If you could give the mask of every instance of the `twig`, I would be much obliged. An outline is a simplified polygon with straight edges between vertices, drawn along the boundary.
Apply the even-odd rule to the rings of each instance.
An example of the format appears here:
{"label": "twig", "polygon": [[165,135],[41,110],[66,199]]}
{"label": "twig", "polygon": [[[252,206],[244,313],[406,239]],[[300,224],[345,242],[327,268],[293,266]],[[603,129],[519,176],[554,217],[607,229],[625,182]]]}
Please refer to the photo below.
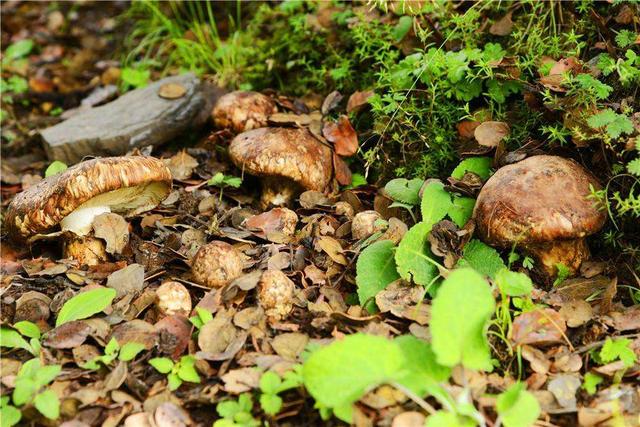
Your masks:
{"label": "twig", "polygon": [[437,412],[436,409],[423,399],[404,386],[394,381],[391,385],[403,393],[408,397],[415,403],[431,415],[433,415]]}

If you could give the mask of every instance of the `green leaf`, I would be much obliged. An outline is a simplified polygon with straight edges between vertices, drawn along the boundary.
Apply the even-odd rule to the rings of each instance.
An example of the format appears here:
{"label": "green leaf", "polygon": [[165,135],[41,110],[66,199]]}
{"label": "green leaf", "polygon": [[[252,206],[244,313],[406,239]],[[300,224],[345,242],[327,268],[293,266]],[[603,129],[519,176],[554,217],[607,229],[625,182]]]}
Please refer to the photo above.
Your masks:
{"label": "green leaf", "polygon": [[271,371],[266,371],[261,377],[259,382],[260,390],[264,393],[277,394],[282,381],[279,376],[275,373]]}
{"label": "green leaf", "polygon": [[153,367],[159,372],[163,374],[168,374],[173,368],[174,364],[172,360],[168,358],[164,357],[160,357],[158,358],[153,358],[149,360],[149,364]]}
{"label": "green leaf", "polygon": [[182,382],[182,381],[178,375],[174,373],[170,373],[167,377],[169,390],[171,391],[175,391],[176,390],[181,386]]}
{"label": "green leaf", "polygon": [[640,176],[640,158],[636,158],[628,163],[626,167],[627,167],[627,171],[631,174],[638,176]]}
{"label": "green leaf", "polygon": [[14,324],[13,327],[19,331],[21,335],[31,338],[36,338],[36,339],[40,338],[41,334],[39,327],[35,324],[29,321],[21,321]]}
{"label": "green leaf", "polygon": [[392,198],[395,201],[410,205],[416,205],[420,202],[419,191],[424,181],[418,178],[410,180],[403,178],[397,178],[390,181],[386,184],[384,189],[388,196]]}
{"label": "green leaf", "polygon": [[636,356],[633,350],[630,348],[631,340],[626,338],[612,340],[611,338],[607,338],[604,345],[600,351],[599,356],[603,363],[609,363],[618,360],[622,361],[626,367],[632,366],[636,361]]}
{"label": "green leaf", "polygon": [[104,350],[105,355],[115,355],[118,351],[120,348],[119,344],[115,338],[111,338],[110,340],[105,347]]}
{"label": "green leaf", "polygon": [[55,175],[66,170],[69,167],[64,163],[60,161],[56,160],[50,164],[45,171],[45,178],[51,176]]}
{"label": "green leaf", "polygon": [[2,326],[0,329],[0,346],[8,348],[20,348],[28,351],[33,353],[32,348],[26,340],[21,336],[19,332],[13,329],[6,327]]}
{"label": "green leaf", "polygon": [[314,352],[304,364],[302,372],[305,386],[318,403],[329,408],[336,408],[351,404],[361,398],[367,390],[384,383],[393,381],[399,376],[405,365],[405,360],[401,350],[394,342],[378,336],[366,335],[358,333],[344,338]]}
{"label": "green leaf", "polygon": [[201,307],[196,307],[196,312],[203,324],[205,324],[213,320],[213,316],[211,312]]}
{"label": "green leaf", "polygon": [[404,15],[400,17],[397,23],[393,29],[391,34],[395,42],[400,42],[406,35],[411,29],[413,25],[413,17]]}
{"label": "green leaf", "polygon": [[492,162],[494,161],[489,157],[471,157],[461,161],[451,174],[451,177],[458,179],[462,179],[462,178],[466,172],[472,172],[480,176],[484,182],[490,175]]}
{"label": "green leaf", "polygon": [[[388,284],[399,278],[394,259],[393,242],[388,240],[383,240],[374,243],[365,249],[358,258],[356,266],[356,281],[359,300],[361,305],[365,305],[380,291],[386,288]],[[373,307],[368,305],[368,309]]]}
{"label": "green leaf", "polygon": [[598,385],[603,382],[603,377],[593,373],[587,372],[584,377],[584,381],[583,382],[582,387],[590,396],[596,393]]}
{"label": "green leaf", "polygon": [[238,177],[226,176],[222,172],[218,172],[211,178],[209,180],[206,184],[210,185],[222,187],[226,187],[228,186],[236,188],[241,187],[242,179]]}
{"label": "green leaf", "polygon": [[276,394],[269,394],[265,393],[260,396],[259,402],[261,406],[265,413],[272,416],[277,414],[281,411],[283,401],[281,397]]}
{"label": "green leaf", "polygon": [[195,357],[188,355],[184,356],[180,359],[179,367],[177,373],[177,374],[181,380],[190,382],[195,383],[200,383],[201,380],[194,366],[195,362]]}
{"label": "green leaf", "polygon": [[9,60],[13,60],[21,58],[29,54],[33,48],[34,44],[33,40],[25,39],[12,44],[5,51],[3,57]]}
{"label": "green leaf", "polygon": [[594,129],[605,128],[611,138],[617,138],[623,134],[631,134],[634,130],[633,124],[627,116],[623,114],[618,114],[609,108],[604,110],[603,110],[598,113],[591,116],[587,119],[587,124]]}
{"label": "green leaf", "polygon": [[134,359],[139,353],[145,349],[145,345],[135,342],[127,342],[121,348],[118,356],[119,360],[127,362]]}
{"label": "green leaf", "polygon": [[142,69],[134,69],[129,67],[122,69],[121,75],[121,79],[125,84],[133,87],[138,88],[146,86],[150,77],[150,70]]}
{"label": "green leaf", "polygon": [[458,227],[462,228],[471,217],[472,215],[476,200],[468,197],[454,196],[453,199],[452,205],[447,214]]}
{"label": "green leaf", "polygon": [[540,414],[540,407],[536,398],[530,393],[525,390],[523,383],[517,383],[498,396],[496,406],[499,415],[505,427],[528,427],[533,425]]}
{"label": "green leaf", "polygon": [[461,362],[467,369],[480,370],[492,370],[491,358],[486,333],[486,326],[494,311],[495,302],[489,285],[480,274],[471,269],[465,268],[455,270],[444,280],[433,301],[431,313],[431,321],[432,347],[437,356],[438,363],[452,367]]}
{"label": "green leaf", "polygon": [[236,400],[229,400],[218,403],[216,406],[216,411],[220,417],[228,419],[232,419],[237,413],[241,411],[240,406]]}
{"label": "green leaf", "polygon": [[398,382],[402,384],[420,396],[424,396],[433,387],[439,382],[445,381],[449,378],[451,371],[449,367],[442,366],[437,362],[435,354],[429,344],[411,335],[403,335],[394,340],[398,345],[405,357],[406,361],[405,366],[407,369],[406,373],[399,378]]}
{"label": "green leaf", "polygon": [[63,306],[58,315],[56,322],[56,327],[73,320],[79,320],[88,318],[97,313],[101,312],[109,306],[116,295],[116,290],[109,288],[96,288],[78,294],[67,301]]}
{"label": "green leaf", "polygon": [[453,412],[437,411],[436,413],[428,417],[425,424],[425,427],[472,427],[476,425],[473,421],[466,417],[461,416]]}
{"label": "green leaf", "polygon": [[56,393],[52,390],[46,390],[36,395],[34,401],[34,405],[39,412],[46,417],[53,420],[59,418],[60,412],[60,402]]}
{"label": "green leaf", "polygon": [[0,427],[11,427],[18,424],[21,419],[22,415],[20,411],[13,406],[9,405],[3,405],[0,410],[1,410],[0,423]]}
{"label": "green leaf", "polygon": [[473,239],[465,245],[463,252],[463,257],[458,264],[459,267],[471,267],[484,275],[494,278],[498,271],[506,267],[502,259],[496,250],[477,239]]}
{"label": "green leaf", "polygon": [[422,221],[432,226],[446,216],[452,204],[451,195],[444,189],[444,185],[440,182],[432,182],[424,188],[421,204]]}
{"label": "green leaf", "polygon": [[34,380],[30,378],[18,378],[15,383],[15,387],[12,394],[12,400],[15,405],[20,406],[24,405],[32,399],[33,395],[37,392],[38,388]]}
{"label": "green leaf", "polygon": [[428,260],[435,258],[429,249],[428,234],[431,229],[431,225],[423,222],[420,222],[407,231],[400,242],[395,254],[395,259],[397,266],[397,270],[402,278],[420,285],[425,286],[431,283],[434,278],[438,277],[439,273],[436,265]]}
{"label": "green leaf", "polygon": [[34,376],[35,383],[38,388],[42,387],[50,383],[57,377],[61,370],[61,365],[46,365],[39,368]]}
{"label": "green leaf", "polygon": [[515,272],[511,271],[505,268],[500,270],[495,276],[495,281],[501,291],[508,296],[522,296],[529,295],[533,289],[533,285],[531,280],[525,273]]}

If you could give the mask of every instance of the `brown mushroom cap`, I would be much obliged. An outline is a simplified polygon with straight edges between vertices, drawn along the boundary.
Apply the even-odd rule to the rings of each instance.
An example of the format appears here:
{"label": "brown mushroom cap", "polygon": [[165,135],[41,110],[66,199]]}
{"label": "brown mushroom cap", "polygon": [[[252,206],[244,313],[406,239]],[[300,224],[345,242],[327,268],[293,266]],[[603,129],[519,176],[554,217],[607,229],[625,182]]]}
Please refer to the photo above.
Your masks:
{"label": "brown mushroom cap", "polygon": [[289,179],[297,183],[306,190],[325,191],[331,182],[332,174],[332,153],[330,148],[320,142],[307,129],[277,128],[261,128],[239,134],[234,138],[229,147],[229,153],[232,161],[240,168],[252,175],[261,176],[275,176]]}
{"label": "brown mushroom cap", "polygon": [[351,224],[352,237],[357,240],[365,239],[377,232],[384,231],[385,225],[378,222],[383,219],[379,213],[373,210],[367,210],[357,213],[354,217]]}
{"label": "brown mushroom cap", "polygon": [[124,157],[98,158],[79,163],[58,174],[49,177],[19,194],[13,199],[6,213],[6,225],[11,237],[19,241],[25,240],[33,235],[50,232],[75,210],[108,205],[111,211],[129,215],[134,215],[153,208],[168,195],[171,187],[171,174],[162,161],[151,157],[139,156]]}
{"label": "brown mushroom cap", "polygon": [[263,272],[259,284],[258,297],[260,305],[265,311],[267,316],[275,320],[280,320],[286,317],[293,309],[293,301],[295,290],[295,285],[281,270],[268,270]]}
{"label": "brown mushroom cap", "polygon": [[192,304],[189,292],[183,284],[173,281],[169,281],[160,285],[156,291],[156,305],[160,313],[164,316],[170,316],[178,314],[184,316],[188,316],[192,309]]}
{"label": "brown mushroom cap", "polygon": [[258,92],[246,91],[235,91],[224,95],[217,100],[212,112],[212,116],[215,126],[219,128],[229,128],[236,132],[242,132],[266,126],[268,117],[278,111],[275,102],[270,98]]}
{"label": "brown mushroom cap", "polygon": [[218,288],[226,285],[238,277],[242,274],[243,262],[238,251],[231,245],[225,242],[219,241],[215,241],[202,246],[197,252],[192,261],[192,271],[195,281],[200,284],[212,288]]}
{"label": "brown mushroom cap", "polygon": [[596,190],[601,188],[596,178],[575,161],[555,156],[538,155],[499,169],[484,185],[478,197],[474,210],[474,216],[479,233],[483,240],[490,244],[507,248],[517,242],[523,245],[537,244],[559,240],[579,239],[597,232],[606,222],[606,212],[598,209],[590,198],[591,186]]}

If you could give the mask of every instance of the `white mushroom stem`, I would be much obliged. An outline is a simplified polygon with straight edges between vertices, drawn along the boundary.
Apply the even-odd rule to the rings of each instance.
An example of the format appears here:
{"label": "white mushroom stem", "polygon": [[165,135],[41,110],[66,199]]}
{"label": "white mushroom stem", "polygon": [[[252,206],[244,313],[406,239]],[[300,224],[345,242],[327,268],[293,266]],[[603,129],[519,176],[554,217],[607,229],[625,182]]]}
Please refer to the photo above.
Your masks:
{"label": "white mushroom stem", "polygon": [[61,228],[64,231],[70,231],[79,236],[85,236],[91,232],[93,222],[96,216],[106,213],[112,212],[109,206],[88,206],[86,207],[79,207],[73,211],[60,222]]}
{"label": "white mushroom stem", "polygon": [[266,209],[270,206],[287,206],[293,198],[300,192],[301,188],[297,183],[290,179],[281,177],[262,177],[262,186],[261,203],[262,207]]}

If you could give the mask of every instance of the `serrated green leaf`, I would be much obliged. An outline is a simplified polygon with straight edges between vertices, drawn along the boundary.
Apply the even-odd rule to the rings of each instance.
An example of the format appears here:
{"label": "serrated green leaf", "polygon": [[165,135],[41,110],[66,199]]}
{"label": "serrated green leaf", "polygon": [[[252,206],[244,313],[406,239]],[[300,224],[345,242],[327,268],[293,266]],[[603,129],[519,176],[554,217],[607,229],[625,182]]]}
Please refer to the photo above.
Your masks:
{"label": "serrated green leaf", "polygon": [[164,357],[154,358],[149,360],[149,364],[153,367],[159,372],[163,374],[168,374],[173,368],[174,364],[172,360],[168,358]]}
{"label": "serrated green leaf", "polygon": [[582,388],[590,395],[595,394],[597,390],[597,386],[605,380],[600,376],[591,372],[587,372],[584,377],[584,382],[583,380]]}
{"label": "serrated green leaf", "polygon": [[638,176],[640,176],[640,158],[636,158],[628,163],[626,167],[627,167],[627,171],[631,174]]}
{"label": "serrated green leaf", "polygon": [[68,169],[68,166],[64,163],[60,161],[56,160],[49,165],[45,171],[45,178],[55,175]]}
{"label": "serrated green leaf", "polygon": [[466,172],[472,172],[480,176],[483,181],[488,179],[490,175],[492,162],[494,161],[489,157],[471,157],[461,161],[451,174],[451,177],[458,179],[462,179],[462,178]]}
{"label": "serrated green leaf", "polygon": [[622,361],[626,367],[632,366],[636,361],[636,356],[633,350],[630,348],[631,340],[626,338],[615,339],[607,338],[599,354],[600,359],[605,363],[609,363],[618,360]]}
{"label": "serrated green leaf", "polygon": [[463,252],[463,257],[458,263],[458,267],[470,267],[483,274],[492,278],[494,278],[498,271],[507,267],[497,251],[491,247],[476,239],[473,239],[465,245]]}
{"label": "serrated green leaf", "polygon": [[440,182],[432,182],[424,188],[422,197],[421,206],[422,222],[426,223],[432,226],[446,216],[452,204],[451,195],[444,189],[444,185]]}
{"label": "serrated green leaf", "polygon": [[445,279],[432,303],[431,320],[432,348],[436,354],[438,363],[452,367],[460,363],[468,369],[479,370],[488,370],[492,369],[491,358],[486,333],[486,326],[494,311],[495,302],[490,286],[478,272],[468,268],[455,270]]}
{"label": "serrated green leaf", "polygon": [[420,222],[407,231],[400,242],[395,253],[395,259],[397,266],[397,270],[402,278],[420,285],[426,286],[432,282],[439,274],[437,267],[434,263],[428,261],[434,259],[434,255],[430,251],[427,237],[431,229],[431,225],[423,222]]}
{"label": "serrated green leaf", "polygon": [[533,425],[540,414],[540,406],[536,398],[530,393],[525,390],[522,383],[516,383],[497,397],[496,407],[499,415],[505,427],[528,427]]}
{"label": "serrated green leaf", "polygon": [[631,134],[634,130],[633,124],[629,118],[623,114],[618,114],[609,108],[604,110],[603,110],[598,113],[591,116],[587,119],[587,124],[594,129],[605,128],[611,138],[617,138],[623,134]]}
{"label": "serrated green leaf", "polygon": [[405,365],[405,359],[398,345],[391,341],[381,337],[357,333],[346,337],[314,352],[304,364],[302,371],[304,383],[309,392],[319,404],[332,409],[348,406],[360,399],[366,391],[384,383],[396,380],[400,375]]}
{"label": "serrated green leaf", "polygon": [[145,345],[140,343],[134,342],[127,342],[121,348],[118,356],[119,360],[124,361],[130,361],[134,359],[139,353],[145,349]]}
{"label": "serrated green leaf", "polygon": [[476,200],[468,197],[454,196],[451,207],[448,212],[448,215],[457,226],[462,228],[471,217],[472,215]]}
{"label": "serrated green leaf", "polygon": [[420,179],[416,179],[408,180],[404,178],[397,178],[388,182],[385,186],[385,191],[389,197],[390,197],[395,201],[410,205],[416,205],[420,202],[419,191],[424,181]]}
{"label": "serrated green leaf", "polygon": [[[365,305],[380,291],[386,288],[387,285],[399,278],[394,258],[394,245],[392,241],[387,240],[383,240],[374,243],[365,249],[358,258],[356,266],[356,280],[358,297],[361,305]],[[372,306],[366,306],[371,311]]]}
{"label": "serrated green leaf", "polygon": [[96,288],[78,294],[70,299],[65,303],[60,311],[56,320],[56,327],[73,320],[79,320],[88,318],[95,314],[100,313],[109,306],[116,295],[116,290],[109,288]]}
{"label": "serrated green leaf", "polygon": [[525,273],[511,271],[505,268],[498,271],[498,272],[495,276],[495,281],[501,291],[510,296],[520,296],[529,295],[533,289],[533,285],[531,280]]}
{"label": "serrated green leaf", "polygon": [[36,338],[36,339],[40,338],[41,334],[39,327],[35,324],[29,321],[21,321],[14,324],[13,327],[19,331],[21,335],[31,338]]}
{"label": "serrated green leaf", "polygon": [[54,420],[59,418],[60,412],[60,402],[56,393],[52,390],[45,390],[35,396],[34,405],[39,412],[47,418]]}

